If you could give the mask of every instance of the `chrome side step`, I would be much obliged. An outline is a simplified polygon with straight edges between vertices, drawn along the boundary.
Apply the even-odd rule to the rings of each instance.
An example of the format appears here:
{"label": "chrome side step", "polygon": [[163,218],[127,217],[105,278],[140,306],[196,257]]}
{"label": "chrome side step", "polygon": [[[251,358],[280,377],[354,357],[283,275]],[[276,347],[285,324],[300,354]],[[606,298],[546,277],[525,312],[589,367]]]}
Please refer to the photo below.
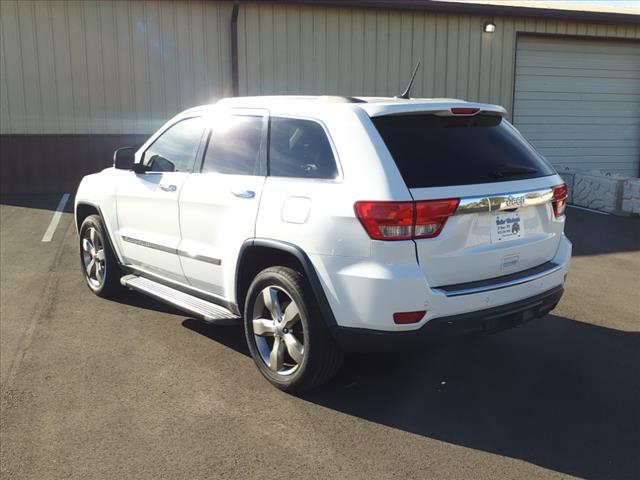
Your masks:
{"label": "chrome side step", "polygon": [[146,278],[131,274],[121,277],[121,284],[126,287],[150,296],[156,299],[169,304],[193,314],[203,319],[208,322],[224,325],[239,324],[240,318],[229,310],[223,307],[213,303],[188,294],[157,282]]}

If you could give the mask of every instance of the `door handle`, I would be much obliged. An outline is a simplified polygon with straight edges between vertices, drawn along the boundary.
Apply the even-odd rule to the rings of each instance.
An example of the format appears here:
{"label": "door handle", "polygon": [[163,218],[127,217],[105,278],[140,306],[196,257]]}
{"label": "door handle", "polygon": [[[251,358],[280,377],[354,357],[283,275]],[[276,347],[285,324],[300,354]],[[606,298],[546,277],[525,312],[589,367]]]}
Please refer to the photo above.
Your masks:
{"label": "door handle", "polygon": [[160,189],[167,192],[175,192],[177,189],[176,185],[160,185]]}
{"label": "door handle", "polygon": [[231,193],[235,196],[240,198],[249,199],[254,198],[255,196],[255,192],[250,190],[247,190],[243,191],[232,191]]}

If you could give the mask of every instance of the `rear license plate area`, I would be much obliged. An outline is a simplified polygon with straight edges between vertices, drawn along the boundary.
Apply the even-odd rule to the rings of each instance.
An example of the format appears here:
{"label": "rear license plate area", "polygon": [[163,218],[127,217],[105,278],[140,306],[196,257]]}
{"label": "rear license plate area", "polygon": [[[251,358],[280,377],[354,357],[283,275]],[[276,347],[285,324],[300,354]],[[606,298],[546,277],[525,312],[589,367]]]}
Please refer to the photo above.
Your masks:
{"label": "rear license plate area", "polygon": [[502,243],[507,241],[521,238],[523,235],[523,220],[519,212],[500,213],[492,215],[491,222],[491,243]]}

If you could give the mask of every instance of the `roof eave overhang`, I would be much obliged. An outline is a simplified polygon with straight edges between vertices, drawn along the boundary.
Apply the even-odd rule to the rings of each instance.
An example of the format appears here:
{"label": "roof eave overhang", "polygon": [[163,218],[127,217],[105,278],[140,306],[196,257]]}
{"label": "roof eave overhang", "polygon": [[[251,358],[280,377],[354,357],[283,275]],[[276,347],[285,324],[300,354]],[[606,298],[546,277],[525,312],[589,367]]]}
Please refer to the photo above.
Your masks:
{"label": "roof eave overhang", "polygon": [[[640,15],[623,13],[557,9],[488,4],[464,3],[433,0],[288,0],[287,4],[309,5],[331,7],[388,9],[397,10],[424,11],[443,13],[474,14],[488,16],[502,16],[539,18],[582,22],[587,23],[632,24],[640,24]],[[281,0],[265,0],[258,2],[249,0],[241,3],[286,3]]]}

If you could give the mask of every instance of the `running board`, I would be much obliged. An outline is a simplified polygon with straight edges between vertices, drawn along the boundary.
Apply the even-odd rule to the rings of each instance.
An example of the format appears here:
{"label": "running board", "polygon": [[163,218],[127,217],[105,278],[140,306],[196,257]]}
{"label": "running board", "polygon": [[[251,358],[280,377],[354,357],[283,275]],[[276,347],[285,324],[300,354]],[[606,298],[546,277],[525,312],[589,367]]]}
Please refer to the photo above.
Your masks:
{"label": "running board", "polygon": [[221,306],[175,289],[152,280],[132,274],[121,277],[121,284],[126,287],[142,293],[161,301],[193,314],[209,322],[221,325],[234,325],[239,323],[240,318],[229,310]]}

